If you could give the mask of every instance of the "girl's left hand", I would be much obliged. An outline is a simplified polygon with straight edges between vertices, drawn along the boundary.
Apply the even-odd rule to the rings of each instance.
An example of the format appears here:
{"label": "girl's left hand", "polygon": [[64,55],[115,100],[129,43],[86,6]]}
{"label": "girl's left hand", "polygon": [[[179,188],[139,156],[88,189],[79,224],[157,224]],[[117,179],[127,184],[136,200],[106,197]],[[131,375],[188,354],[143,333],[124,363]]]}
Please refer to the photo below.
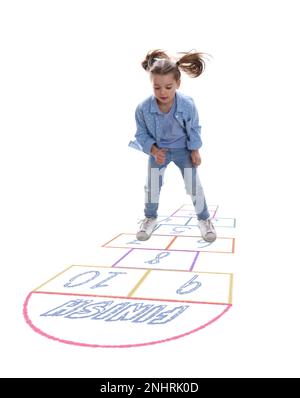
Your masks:
{"label": "girl's left hand", "polygon": [[200,155],[199,150],[195,150],[191,151],[191,157],[192,163],[194,167],[198,167],[201,163],[201,157]]}

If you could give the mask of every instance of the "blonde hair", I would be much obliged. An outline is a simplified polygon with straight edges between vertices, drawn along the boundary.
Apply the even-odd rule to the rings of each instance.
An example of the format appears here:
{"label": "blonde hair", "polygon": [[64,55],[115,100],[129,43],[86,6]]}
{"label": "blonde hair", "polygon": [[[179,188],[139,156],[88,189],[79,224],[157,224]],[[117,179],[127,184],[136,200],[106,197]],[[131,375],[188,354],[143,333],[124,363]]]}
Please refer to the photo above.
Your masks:
{"label": "blonde hair", "polygon": [[165,75],[172,72],[176,81],[180,80],[181,76],[181,71],[183,71],[191,77],[194,78],[200,76],[203,72],[205,68],[204,53],[197,52],[193,50],[189,52],[181,52],[177,54],[184,54],[175,62],[162,50],[153,50],[149,51],[144,60],[141,64],[143,68],[151,74]]}

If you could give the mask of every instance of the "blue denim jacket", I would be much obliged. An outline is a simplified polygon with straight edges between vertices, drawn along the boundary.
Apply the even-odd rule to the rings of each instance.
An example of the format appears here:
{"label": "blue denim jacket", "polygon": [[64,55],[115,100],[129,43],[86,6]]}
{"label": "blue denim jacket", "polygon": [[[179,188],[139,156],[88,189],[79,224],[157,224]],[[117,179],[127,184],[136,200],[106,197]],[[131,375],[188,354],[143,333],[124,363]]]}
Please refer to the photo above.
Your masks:
{"label": "blue denim jacket", "polygon": [[[137,106],[135,116],[137,129],[134,141],[130,141],[129,146],[149,154],[153,143],[160,147],[160,138],[162,135],[162,127],[160,121],[158,105],[153,94]],[[177,108],[175,116],[180,125],[184,128],[187,134],[187,148],[190,150],[194,150],[198,149],[202,146],[201,135],[200,137],[201,127],[199,124],[199,119],[197,110],[194,101],[191,97],[187,96],[180,92],[176,91]]]}

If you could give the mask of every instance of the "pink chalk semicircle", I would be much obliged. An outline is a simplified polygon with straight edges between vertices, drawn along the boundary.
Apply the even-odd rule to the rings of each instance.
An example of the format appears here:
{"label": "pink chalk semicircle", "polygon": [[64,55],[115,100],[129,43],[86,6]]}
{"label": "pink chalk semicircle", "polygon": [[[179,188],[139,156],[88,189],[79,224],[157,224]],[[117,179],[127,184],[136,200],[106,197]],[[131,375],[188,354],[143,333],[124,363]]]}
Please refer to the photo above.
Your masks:
{"label": "pink chalk semicircle", "polygon": [[126,348],[148,346],[156,344],[163,343],[171,341],[187,336],[200,330],[210,325],[222,317],[232,306],[232,304],[204,304],[207,305],[217,305],[220,309],[217,315],[208,320],[200,325],[185,332],[177,334],[173,336],[167,338],[157,339],[150,341],[136,343],[122,344],[98,344],[86,343],[83,341],[74,341],[66,339],[61,338],[47,333],[33,323],[29,316],[28,305],[31,299],[35,292],[30,292],[26,298],[23,307],[23,313],[26,323],[37,333],[47,338],[61,343],[84,347],[99,348]]}

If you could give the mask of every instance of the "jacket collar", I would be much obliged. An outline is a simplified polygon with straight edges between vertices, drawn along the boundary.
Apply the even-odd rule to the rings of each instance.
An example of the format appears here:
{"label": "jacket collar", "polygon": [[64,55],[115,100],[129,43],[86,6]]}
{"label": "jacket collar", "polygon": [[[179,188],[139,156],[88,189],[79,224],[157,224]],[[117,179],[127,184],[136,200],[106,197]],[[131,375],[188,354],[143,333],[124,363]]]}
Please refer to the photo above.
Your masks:
{"label": "jacket collar", "polygon": [[[176,91],[176,95],[175,93],[177,104],[177,112],[184,112],[183,104],[183,100],[182,96],[180,92]],[[151,96],[150,105],[150,112],[159,114],[161,113],[159,110],[156,99],[154,95]]]}

